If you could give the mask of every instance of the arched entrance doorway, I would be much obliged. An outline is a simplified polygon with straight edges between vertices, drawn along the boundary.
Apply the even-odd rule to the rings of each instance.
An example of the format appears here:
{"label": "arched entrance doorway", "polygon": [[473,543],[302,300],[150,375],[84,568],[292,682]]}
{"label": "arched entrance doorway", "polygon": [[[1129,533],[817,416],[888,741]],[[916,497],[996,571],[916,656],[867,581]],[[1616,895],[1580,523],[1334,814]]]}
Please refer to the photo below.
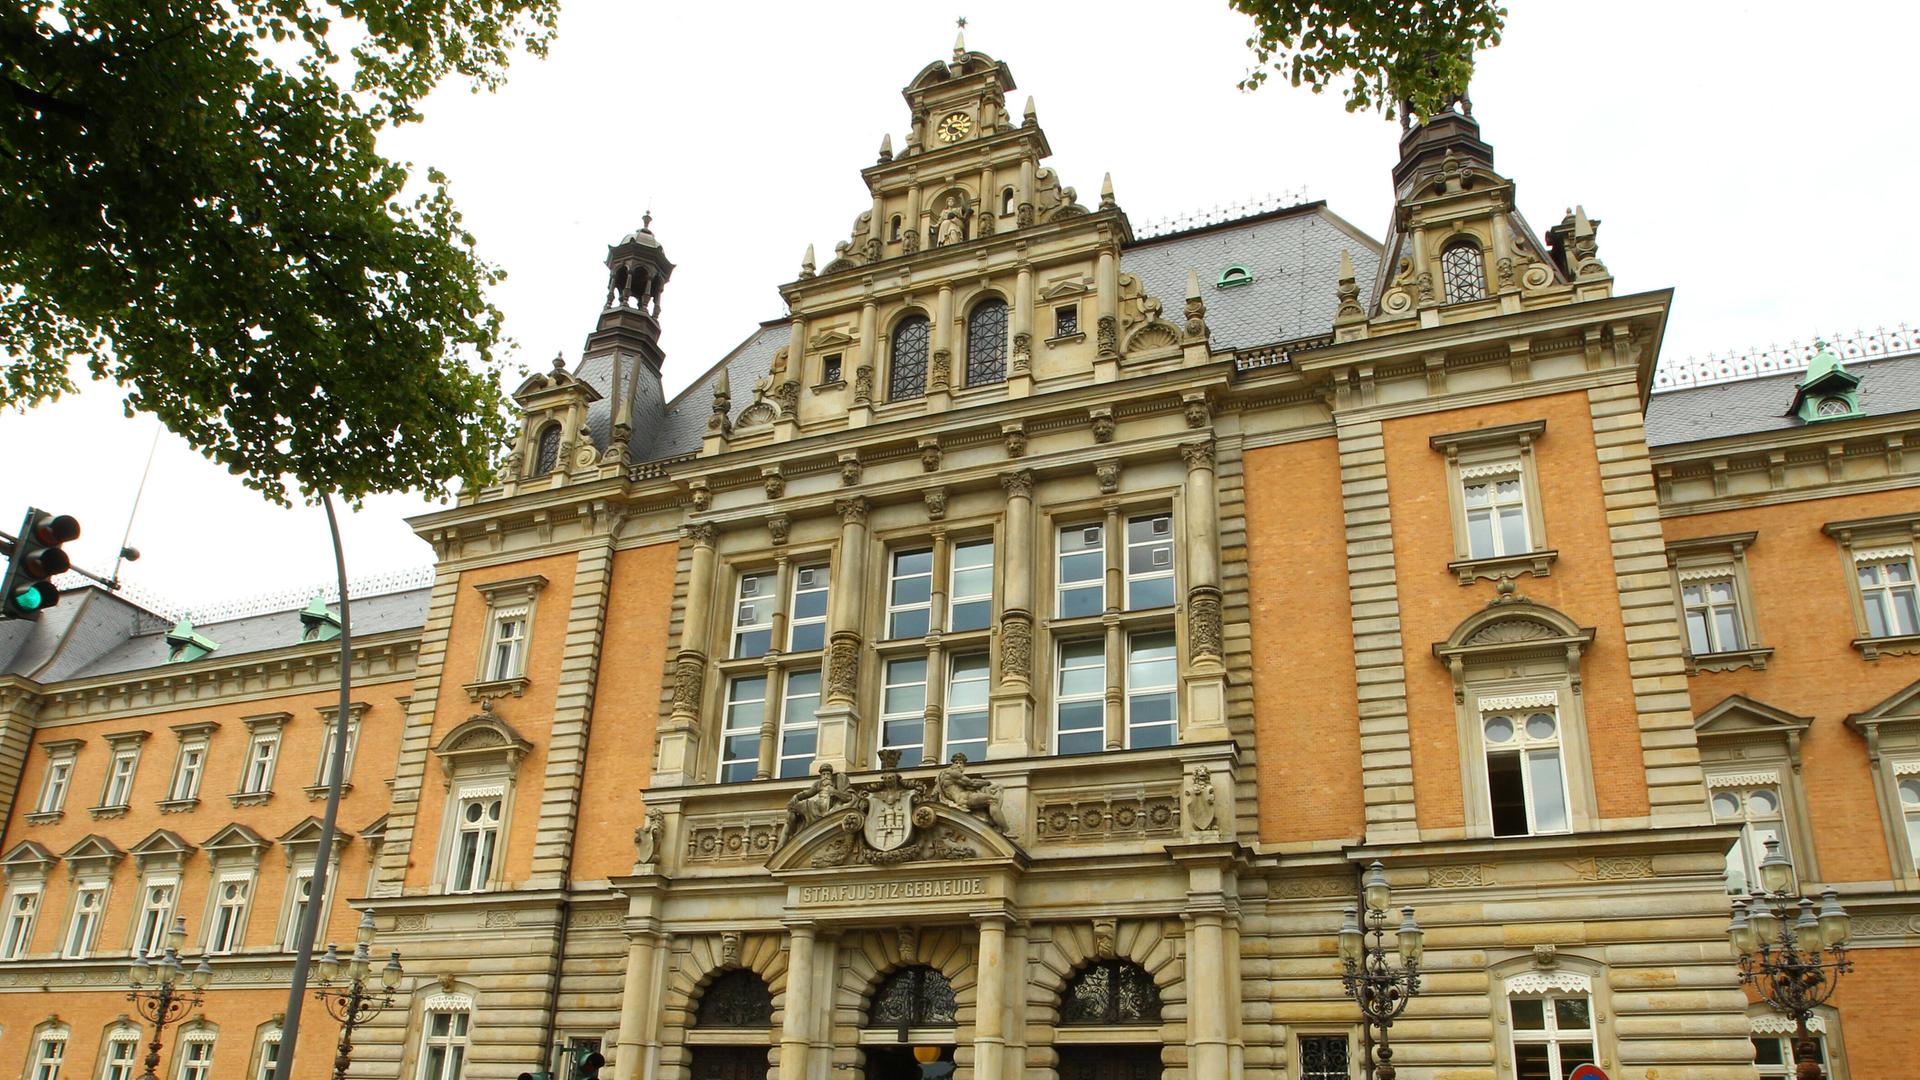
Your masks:
{"label": "arched entrance doorway", "polygon": [[1129,959],[1102,959],[1085,966],[1069,980],[1062,993],[1058,1026],[1055,1034],[1060,1080],[1158,1080],[1162,1075],[1162,1048],[1158,1037],[1162,1006],[1159,991],[1150,973]]}
{"label": "arched entrance doorway", "polygon": [[691,1080],[766,1080],[769,1064],[768,1052],[772,1037],[773,1002],[767,984],[757,973],[742,969],[728,971],[715,978],[702,995],[688,1039],[691,1063]]}
{"label": "arched entrance doorway", "polygon": [[[878,984],[870,1000],[867,1023],[860,1040],[866,1051],[865,1080],[934,1080],[951,1074],[955,1041],[956,1005],[953,989],[946,977],[928,965],[913,965],[893,971]],[[923,1066],[922,1057],[933,1058]]]}

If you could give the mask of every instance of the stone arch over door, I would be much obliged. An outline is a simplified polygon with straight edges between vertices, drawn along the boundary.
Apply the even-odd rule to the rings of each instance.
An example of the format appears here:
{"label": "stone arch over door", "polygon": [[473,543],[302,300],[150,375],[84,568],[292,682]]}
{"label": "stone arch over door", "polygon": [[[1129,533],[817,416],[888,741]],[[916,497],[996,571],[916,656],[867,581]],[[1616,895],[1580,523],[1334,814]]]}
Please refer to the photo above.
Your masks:
{"label": "stone arch over door", "polygon": [[783,1019],[786,1002],[786,979],[788,955],[779,935],[730,933],[695,936],[670,952],[660,1002],[660,1080],[690,1080],[691,1058],[687,1036],[694,1025],[700,998],[715,979],[730,971],[744,969],[761,976],[773,999],[773,1022],[769,1031],[769,1074],[778,1067],[779,1049],[777,1034]]}
{"label": "stone arch over door", "polygon": [[860,1036],[867,1027],[870,999],[887,976],[898,969],[925,964],[949,980],[955,1001],[955,1080],[970,1080],[972,1073],[972,1044],[977,991],[975,961],[977,936],[971,927],[941,926],[910,933],[891,930],[851,930],[838,940],[831,1034],[834,1070],[857,1070],[843,1075],[863,1077],[866,1060]]}
{"label": "stone arch over door", "polygon": [[[1074,975],[1098,959],[1118,958],[1133,961],[1151,975],[1161,997],[1161,1019],[1156,1036],[1163,1049],[1163,1080],[1189,1080],[1184,1055],[1187,1038],[1187,991],[1182,929],[1177,919],[1121,921],[1097,926],[1094,921],[1034,927],[1030,935],[1027,960],[1026,994],[1020,1017],[1029,1031],[1055,1032],[1059,1027],[1061,996]],[[1044,1042],[1036,1040],[1026,1047],[1023,1076],[1035,1080],[1058,1080],[1058,1052],[1050,1037]],[[1178,1047],[1178,1055],[1167,1055],[1166,1050]]]}

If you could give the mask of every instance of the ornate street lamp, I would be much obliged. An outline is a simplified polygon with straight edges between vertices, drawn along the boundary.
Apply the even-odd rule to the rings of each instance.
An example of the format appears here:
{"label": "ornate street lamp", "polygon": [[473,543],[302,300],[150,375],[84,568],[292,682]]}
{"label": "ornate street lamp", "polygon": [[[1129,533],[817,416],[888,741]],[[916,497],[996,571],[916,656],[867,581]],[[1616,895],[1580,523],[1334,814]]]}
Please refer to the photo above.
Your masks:
{"label": "ornate street lamp", "polygon": [[1365,908],[1365,927],[1356,908],[1348,907],[1339,935],[1339,953],[1344,965],[1343,983],[1347,994],[1355,999],[1362,1012],[1367,1034],[1363,1067],[1367,1076],[1382,1080],[1394,1080],[1395,1074],[1389,1040],[1389,1028],[1420,989],[1420,964],[1424,955],[1424,933],[1415,920],[1413,907],[1402,908],[1402,920],[1395,934],[1400,965],[1390,962],[1385,937],[1391,896],[1383,865],[1375,860],[1363,879],[1362,901]]}
{"label": "ornate street lamp", "polygon": [[346,982],[338,987],[331,985],[341,976],[343,965],[334,944],[329,943],[325,954],[317,963],[318,985],[314,993],[341,1026],[333,1072],[333,1080],[344,1080],[351,1061],[352,1036],[355,1029],[394,1004],[394,993],[403,977],[399,951],[394,950],[379,974],[380,987],[377,994],[369,993],[370,949],[375,932],[374,915],[369,911],[364,915],[356,930],[357,943],[352,958],[345,962]]}
{"label": "ornate street lamp", "polygon": [[204,953],[194,968],[186,972],[180,951],[188,934],[182,917],[167,934],[165,948],[158,963],[153,963],[144,955],[136,957],[129,971],[130,992],[128,996],[142,1016],[153,1024],[153,1034],[144,1063],[144,1071],[139,1080],[157,1080],[155,1071],[160,1062],[165,1028],[182,1020],[203,1003],[203,993],[211,981],[213,972]]}
{"label": "ornate street lamp", "polygon": [[1753,891],[1747,899],[1734,901],[1729,937],[1738,957],[1741,984],[1752,988],[1769,1006],[1794,1022],[1793,1050],[1797,1080],[1822,1080],[1823,1072],[1808,1021],[1816,1009],[1832,998],[1840,975],[1853,970],[1845,950],[1851,923],[1833,888],[1824,889],[1817,915],[1813,899],[1792,894],[1794,871],[1778,840],[1766,841],[1766,854],[1758,866],[1762,889]]}

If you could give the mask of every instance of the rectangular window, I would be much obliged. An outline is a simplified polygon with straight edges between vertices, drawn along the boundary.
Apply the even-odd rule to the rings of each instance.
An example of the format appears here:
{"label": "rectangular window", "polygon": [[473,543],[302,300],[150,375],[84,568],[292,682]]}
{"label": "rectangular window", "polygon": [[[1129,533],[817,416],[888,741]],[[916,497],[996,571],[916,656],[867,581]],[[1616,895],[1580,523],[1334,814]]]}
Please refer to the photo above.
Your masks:
{"label": "rectangular window", "polygon": [[1726,857],[1726,887],[1729,894],[1742,895],[1759,887],[1758,864],[1766,855],[1766,843],[1778,840],[1783,855],[1790,857],[1782,811],[1782,801],[1778,788],[1772,785],[1754,786],[1717,787],[1710,776],[1711,806],[1716,823],[1734,825],[1742,831]]}
{"label": "rectangular window", "polygon": [[172,923],[177,884],[173,879],[147,881],[142,892],[141,908],[138,918],[132,953],[136,956],[158,957],[164,952],[166,937]]}
{"label": "rectangular window", "polygon": [[425,1027],[425,1043],[419,1080],[461,1080],[469,1029],[469,1014],[465,1012],[434,1011],[429,1013]]}
{"label": "rectangular window", "polygon": [[278,1073],[278,1064],[281,1041],[281,1032],[270,1032],[262,1041],[260,1056],[260,1067],[256,1080],[280,1080]]}
{"label": "rectangular window", "polygon": [[982,652],[954,657],[951,661],[946,697],[944,759],[956,753],[965,754],[970,762],[985,760],[988,737],[989,695],[989,655]]}
{"label": "rectangular window", "polygon": [[1527,553],[1532,547],[1528,532],[1521,465],[1517,462],[1462,469],[1463,491],[1468,538],[1469,558],[1477,559]]}
{"label": "rectangular window", "polygon": [[39,1041],[35,1052],[33,1080],[59,1080],[65,1056],[66,1038],[64,1034],[43,1036]]}
{"label": "rectangular window", "polygon": [[723,783],[744,782],[754,780],[758,767],[760,733],[765,717],[767,693],[767,678],[763,675],[737,677],[730,680],[720,741],[719,781]]}
{"label": "rectangular window", "polygon": [[50,758],[35,812],[45,814],[56,813],[62,810],[71,780],[75,762],[74,755],[67,754]]}
{"label": "rectangular window", "polygon": [[514,607],[495,610],[492,615],[492,632],[485,677],[490,681],[517,678],[524,674],[525,652],[528,630],[529,607]]}
{"label": "rectangular window", "polygon": [[1171,746],[1176,740],[1176,643],[1173,631],[1131,634],[1129,638],[1126,698],[1127,744],[1131,748]]}
{"label": "rectangular window", "polygon": [[990,539],[957,544],[953,549],[949,605],[948,629],[955,632],[983,629],[991,623],[994,585],[993,575],[994,545]]}
{"label": "rectangular window", "polygon": [[1055,327],[1054,337],[1063,337],[1078,334],[1078,304],[1065,304],[1054,307]]}
{"label": "rectangular window", "polygon": [[925,636],[930,628],[932,569],[932,553],[929,549],[896,552],[892,554],[887,607],[887,639],[917,638]]}
{"label": "rectangular window", "polygon": [[1173,551],[1170,514],[1129,519],[1127,526],[1126,576],[1128,610],[1137,610],[1169,606],[1174,602]]}
{"label": "rectangular window", "polygon": [[927,661],[923,656],[890,660],[886,663],[882,699],[880,749],[898,749],[902,751],[900,763],[903,767],[917,766],[925,761],[925,712],[927,701]]}
{"label": "rectangular window", "polygon": [[133,782],[138,761],[138,750],[134,748],[125,748],[116,751],[111,762],[108,781],[101,805],[105,807],[123,807],[130,803]]}
{"label": "rectangular window", "polygon": [[1897,789],[1904,822],[1910,857],[1915,865],[1920,865],[1920,773],[1897,776]]}
{"label": "rectangular window", "polygon": [[1683,612],[1688,636],[1689,652],[1697,656],[1743,649],[1745,644],[1734,578],[1729,576],[1683,582],[1681,588]]}
{"label": "rectangular window", "polygon": [[256,732],[249,745],[247,761],[241,789],[242,794],[266,793],[271,790],[279,742],[279,732]]}
{"label": "rectangular window", "polygon": [[776,600],[775,575],[771,573],[742,574],[738,581],[733,621],[732,656],[736,658],[750,658],[764,656],[772,646],[772,621]]}
{"label": "rectangular window", "polygon": [[[335,741],[337,730],[337,719],[328,716],[323,724],[322,745],[315,785],[322,786],[330,784]],[[342,779],[344,784],[350,782],[360,725],[358,720],[350,718],[347,725],[347,737],[345,749],[345,767]]]}
{"label": "rectangular window", "polygon": [[779,757],[776,773],[777,778],[805,777],[811,773],[817,748],[817,711],[821,701],[821,671],[817,670],[791,671],[785,677],[785,687],[780,720]]}
{"label": "rectangular window", "polygon": [[178,1080],[211,1080],[214,1044],[211,1039],[196,1039],[184,1043]]}
{"label": "rectangular window", "polygon": [[1057,617],[1065,619],[1101,614],[1105,606],[1104,588],[1106,561],[1102,525],[1092,524],[1061,528],[1058,538],[1057,567]]}
{"label": "rectangular window", "polygon": [[822,374],[821,383],[826,384],[834,384],[842,381],[842,354],[837,353],[824,356],[822,363]]}
{"label": "rectangular window", "polygon": [[[1782,1036],[1754,1036],[1751,1041],[1754,1048],[1755,1063],[1761,1080],[1791,1080],[1796,1074],[1791,1038]],[[1820,1064],[1823,1076],[1833,1076],[1828,1066],[1828,1055],[1824,1037],[1816,1035],[1814,1039],[1817,1059]]]}
{"label": "rectangular window", "polygon": [[1055,706],[1055,753],[1068,754],[1099,752],[1105,748],[1104,697],[1107,683],[1105,671],[1105,644],[1098,638],[1064,642],[1060,645]]}
{"label": "rectangular window", "polygon": [[245,917],[251,890],[251,879],[237,877],[221,879],[217,885],[214,910],[208,933],[207,950],[213,954],[224,954],[236,951],[241,947]]}
{"label": "rectangular window", "polygon": [[459,803],[454,855],[449,892],[482,892],[490,886],[499,842],[504,796],[499,793],[461,798]]}
{"label": "rectangular window", "polygon": [[299,928],[311,901],[314,871],[310,866],[296,871],[290,886],[291,900],[288,906],[286,922],[281,939],[286,950],[294,950],[297,944]]}
{"label": "rectangular window", "polygon": [[1510,1007],[1516,1080],[1566,1080],[1579,1065],[1595,1063],[1595,1036],[1589,1001],[1585,995],[1510,999]]}
{"label": "rectangular window", "polygon": [[1494,832],[1497,836],[1537,834],[1567,831],[1569,821],[1557,715],[1548,710],[1483,715],[1482,730],[1486,753],[1488,787]]}
{"label": "rectangular window", "polygon": [[788,650],[792,652],[816,651],[824,648],[829,605],[829,567],[825,565],[799,567],[795,572],[789,613]]}
{"label": "rectangular window", "polygon": [[1920,600],[1917,596],[1914,564],[1911,556],[1860,563],[1857,567],[1858,580],[1869,636],[1875,638],[1920,634]]}
{"label": "rectangular window", "polygon": [[1299,1045],[1301,1068],[1301,1080],[1349,1080],[1351,1073],[1349,1061],[1349,1041],[1347,1035],[1332,1034],[1328,1035],[1299,1035]]}
{"label": "rectangular window", "polygon": [[39,888],[23,888],[15,889],[8,899],[5,925],[0,930],[0,960],[15,960],[26,956],[41,895]]}
{"label": "rectangular window", "polygon": [[115,1036],[108,1044],[105,1066],[101,1080],[134,1080],[138,1045],[136,1036],[123,1037]]}
{"label": "rectangular window", "polygon": [[105,882],[83,882],[76,889],[70,925],[62,949],[62,956],[69,959],[81,959],[89,955],[98,931],[103,912],[107,888]]}
{"label": "rectangular window", "polygon": [[169,799],[175,801],[197,799],[208,746],[204,741],[182,743],[169,793]]}

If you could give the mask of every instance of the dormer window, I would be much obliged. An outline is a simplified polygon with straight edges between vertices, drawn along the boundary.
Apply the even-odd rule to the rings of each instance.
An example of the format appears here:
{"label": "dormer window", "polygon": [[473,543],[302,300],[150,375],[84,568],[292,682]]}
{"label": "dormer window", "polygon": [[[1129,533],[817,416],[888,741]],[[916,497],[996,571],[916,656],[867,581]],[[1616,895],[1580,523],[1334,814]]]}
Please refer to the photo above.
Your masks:
{"label": "dormer window", "polygon": [[1853,414],[1855,410],[1852,404],[1843,397],[1828,397],[1820,399],[1817,409],[1818,415],[1823,418],[1834,418],[1845,417]]}
{"label": "dormer window", "polygon": [[195,630],[189,617],[183,615],[176,625],[166,636],[169,649],[167,663],[190,662],[208,655],[219,647],[218,643]]}
{"label": "dormer window", "polygon": [[1486,294],[1486,280],[1483,254],[1478,243],[1472,239],[1462,238],[1451,243],[1442,251],[1441,264],[1446,303],[1453,304],[1485,299]]}
{"label": "dormer window", "polygon": [[1240,265],[1233,265],[1225,268],[1219,274],[1216,281],[1216,288],[1223,289],[1249,285],[1254,282],[1254,275],[1247,267]]}
{"label": "dormer window", "polygon": [[1809,360],[1805,375],[1796,383],[1794,397],[1786,415],[1797,418],[1804,423],[1814,423],[1864,416],[1859,404],[1857,392],[1861,378],[1846,370],[1841,361],[1824,341],[1816,342],[1816,352]]}
{"label": "dormer window", "polygon": [[559,462],[562,435],[560,423],[550,422],[541,429],[538,440],[535,470],[536,475],[547,475],[554,471]]}

